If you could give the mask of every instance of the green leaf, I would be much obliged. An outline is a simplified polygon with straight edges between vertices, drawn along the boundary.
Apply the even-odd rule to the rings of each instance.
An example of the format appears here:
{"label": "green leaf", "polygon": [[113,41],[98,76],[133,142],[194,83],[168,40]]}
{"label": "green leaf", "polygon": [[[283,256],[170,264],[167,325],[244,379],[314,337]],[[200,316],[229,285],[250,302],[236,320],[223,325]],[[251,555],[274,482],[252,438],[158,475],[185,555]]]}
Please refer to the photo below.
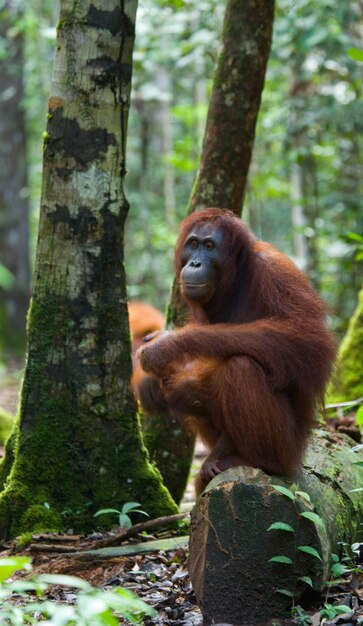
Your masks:
{"label": "green leaf", "polygon": [[318,551],[310,546],[298,546],[298,550],[299,550],[312,556],[313,556],[321,561],[322,560],[320,554],[317,552]]}
{"label": "green leaf", "polygon": [[311,501],[310,495],[308,493],[301,491],[296,491],[295,495],[297,495],[304,499],[305,500],[310,503]]}
{"label": "green leaf", "polygon": [[300,580],[310,586],[313,587],[313,583],[312,579],[308,576],[302,576],[297,579]]}
{"label": "green leaf", "polygon": [[363,62],[363,50],[361,50],[357,48],[349,48],[347,51],[348,55],[354,60],[359,62]]}
{"label": "green leaf", "polygon": [[309,511],[305,511],[300,513],[300,516],[305,518],[324,528],[325,528],[325,525],[321,517],[317,514],[313,512]]}
{"label": "green leaf", "polygon": [[348,233],[347,238],[347,239],[359,242],[359,243],[363,243],[363,236],[362,236],[357,233],[350,232],[352,233]]}
{"label": "green leaf", "polygon": [[15,281],[15,277],[14,276],[4,265],[0,263],[0,286],[4,289],[8,289],[13,285]]}
{"label": "green leaf", "polygon": [[359,467],[363,467],[363,461],[353,461],[353,464],[358,466]]}
{"label": "green leaf", "polygon": [[84,591],[90,591],[94,588],[86,581],[80,578],[73,576],[67,575],[47,574],[37,576],[37,581],[44,583],[55,585],[62,585],[75,588],[80,589]]}
{"label": "green leaf", "polygon": [[279,593],[287,596],[291,598],[295,597],[294,596],[294,595],[291,591],[284,589],[277,589],[273,592],[275,593]]}
{"label": "green leaf", "polygon": [[333,605],[333,607],[336,613],[336,615],[341,614],[347,613],[351,613],[352,611],[352,610],[349,606],[345,605]]}
{"label": "green leaf", "polygon": [[358,426],[362,427],[363,425],[363,405],[361,405],[358,409],[356,415],[356,422]]}
{"label": "green leaf", "polygon": [[340,563],[335,563],[332,565],[331,572],[331,573],[334,578],[338,578],[350,571],[349,568],[346,567]]}
{"label": "green leaf", "polygon": [[146,512],[142,510],[137,509],[133,509],[129,512],[136,513],[138,513],[148,517],[150,517],[150,515]]}
{"label": "green leaf", "polygon": [[291,565],[293,562],[291,558],[281,555],[279,556],[275,556],[269,559],[269,562],[273,562],[287,564]]}
{"label": "green leaf", "polygon": [[98,511],[94,514],[94,518],[95,517],[102,515],[111,513],[120,514],[120,511],[115,509],[110,508],[108,509],[102,509]]}
{"label": "green leaf", "polygon": [[282,486],[278,485],[272,485],[273,488],[278,492],[287,497],[293,501],[295,500],[295,496],[293,492],[290,490]]}
{"label": "green leaf", "polygon": [[361,488],[357,488],[349,491],[352,493],[356,492],[360,492],[363,491],[363,487]]}
{"label": "green leaf", "polygon": [[272,524],[271,524],[269,528],[267,529],[268,531],[273,530],[280,530],[290,532],[295,532],[294,528],[290,525],[283,522],[276,522]]}
{"label": "green leaf", "polygon": [[126,514],[132,510],[136,507],[142,506],[141,503],[137,502],[126,502],[122,507],[121,512],[124,514]]}
{"label": "green leaf", "polygon": [[119,526],[124,529],[127,529],[132,527],[132,522],[129,516],[125,514],[120,514],[119,517]]}
{"label": "green leaf", "polygon": [[22,557],[12,557],[4,558],[0,559],[0,582],[4,581],[8,578],[15,572],[20,570],[24,570],[29,571],[32,569],[31,564],[31,559],[27,557]]}

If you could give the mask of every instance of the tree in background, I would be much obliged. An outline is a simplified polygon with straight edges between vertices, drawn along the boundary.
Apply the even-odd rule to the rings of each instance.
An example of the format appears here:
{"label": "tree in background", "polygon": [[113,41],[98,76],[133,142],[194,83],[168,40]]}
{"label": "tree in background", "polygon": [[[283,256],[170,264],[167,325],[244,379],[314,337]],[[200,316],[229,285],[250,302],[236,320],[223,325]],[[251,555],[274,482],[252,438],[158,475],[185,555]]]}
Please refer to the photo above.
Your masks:
{"label": "tree in background", "polygon": [[362,362],[363,342],[363,286],[359,292],[357,308],[350,320],[347,332],[339,348],[337,371],[332,383],[330,394],[331,401],[336,402],[347,402],[358,401],[357,403],[363,405],[363,366]]}
{"label": "tree in background", "polygon": [[[227,0],[221,48],[214,77],[198,174],[191,195],[187,212],[212,206],[233,210],[237,214],[241,213],[253,145],[255,130],[271,43],[274,12],[274,3],[251,0]],[[169,416],[165,419],[156,416],[147,418],[144,426],[145,440],[151,456],[159,468],[169,489],[178,502],[181,498],[188,478],[194,447],[194,436],[180,429],[176,420]],[[174,284],[172,298],[168,308],[168,325],[174,327],[185,323],[185,306],[181,300],[177,285]]]}
{"label": "tree in background", "polygon": [[29,240],[29,202],[26,129],[24,110],[24,35],[16,26],[22,15],[22,4],[11,0],[4,0],[0,5],[0,36],[1,48],[0,81],[0,268],[0,344],[7,351],[23,351],[25,342],[25,323],[29,300],[30,277]]}
{"label": "tree in background", "polygon": [[301,0],[293,5],[287,0],[281,0],[277,8],[273,43],[257,132],[254,157],[246,202],[246,216],[256,234],[272,242],[292,256],[308,274],[330,306],[332,327],[340,333],[344,331],[355,305],[356,295],[361,283],[361,269],[354,259],[354,242],[348,234],[361,233],[363,227],[361,206],[362,188],[362,122],[363,118],[361,66],[348,55],[349,48],[360,45],[361,3],[357,0],[342,4],[321,0],[318,11],[312,0]]}
{"label": "tree in background", "polygon": [[125,173],[125,153],[136,7],[136,0],[108,3],[106,10],[101,2],[62,0],[58,26],[52,94],[49,103],[47,130],[44,134],[44,164],[40,222],[33,292],[28,325],[28,357],[21,397],[20,415],[14,443],[15,456],[0,501],[0,527],[3,536],[14,536],[26,530],[72,527],[85,530],[93,526],[93,514],[101,507],[119,507],[124,501],[139,500],[151,516],[174,512],[176,507],[160,480],[160,475],[149,464],[141,440],[134,401],[129,384],[131,365],[125,279],[123,265],[123,235],[128,206],[121,183]]}

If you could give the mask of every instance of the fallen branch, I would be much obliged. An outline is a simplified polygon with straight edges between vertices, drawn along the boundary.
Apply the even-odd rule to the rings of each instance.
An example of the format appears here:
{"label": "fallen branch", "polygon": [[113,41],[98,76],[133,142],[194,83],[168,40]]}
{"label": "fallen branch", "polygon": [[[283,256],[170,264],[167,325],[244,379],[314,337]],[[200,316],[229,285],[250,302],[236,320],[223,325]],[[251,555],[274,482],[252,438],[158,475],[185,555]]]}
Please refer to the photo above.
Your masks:
{"label": "fallen branch", "polygon": [[121,528],[111,535],[101,540],[96,541],[92,544],[92,548],[96,549],[118,545],[122,541],[135,536],[141,532],[148,530],[153,529],[179,521],[188,517],[189,513],[182,513],[173,515],[166,516],[149,520],[136,524],[129,528],[125,529]]}

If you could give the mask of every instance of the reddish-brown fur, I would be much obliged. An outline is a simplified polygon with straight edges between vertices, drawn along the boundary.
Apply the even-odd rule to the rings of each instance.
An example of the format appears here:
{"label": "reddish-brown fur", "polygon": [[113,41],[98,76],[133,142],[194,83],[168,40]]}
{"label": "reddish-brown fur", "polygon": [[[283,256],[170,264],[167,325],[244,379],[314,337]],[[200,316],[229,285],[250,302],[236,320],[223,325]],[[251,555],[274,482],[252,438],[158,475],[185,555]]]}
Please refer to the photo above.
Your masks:
{"label": "reddish-brown fur", "polygon": [[293,475],[299,467],[317,405],[322,399],[335,354],[335,343],[326,328],[324,306],[307,279],[287,257],[268,243],[257,241],[240,219],[227,210],[207,209],[188,216],[182,224],[175,254],[176,273],[179,279],[181,270],[181,254],[187,235],[198,225],[208,223],[223,231],[222,268],[217,290],[211,300],[202,306],[190,301],[191,322],[181,329],[164,333],[140,349],[141,364],[148,373],[151,392],[140,389],[141,402],[145,396],[146,408],[153,409],[166,404],[169,412],[186,417],[212,450],[201,471],[197,486],[198,493],[216,473],[232,465],[243,464],[260,468],[271,474]]}
{"label": "reddish-brown fur", "polygon": [[142,344],[145,336],[163,328],[164,319],[162,313],[152,305],[138,301],[130,301],[128,304],[129,320],[132,343],[132,354],[133,372],[131,381],[132,386],[135,391],[141,379],[145,374],[141,367],[138,359],[136,353]]}

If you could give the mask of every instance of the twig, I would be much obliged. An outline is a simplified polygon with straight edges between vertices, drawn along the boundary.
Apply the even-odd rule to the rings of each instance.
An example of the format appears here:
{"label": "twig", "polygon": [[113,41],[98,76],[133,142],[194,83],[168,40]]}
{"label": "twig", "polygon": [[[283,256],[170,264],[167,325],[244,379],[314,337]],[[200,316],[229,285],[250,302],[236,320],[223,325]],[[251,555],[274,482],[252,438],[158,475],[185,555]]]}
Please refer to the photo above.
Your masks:
{"label": "twig", "polygon": [[118,545],[122,541],[128,538],[132,537],[145,530],[147,530],[170,524],[174,522],[179,521],[185,518],[190,514],[187,513],[182,513],[169,516],[166,516],[149,520],[136,524],[130,528],[117,530],[116,533],[101,540],[95,541],[92,545],[92,549],[96,549]]}
{"label": "twig", "polygon": [[341,408],[354,406],[359,404],[363,402],[363,396],[353,401],[342,402],[324,405],[326,409],[337,408]]}

